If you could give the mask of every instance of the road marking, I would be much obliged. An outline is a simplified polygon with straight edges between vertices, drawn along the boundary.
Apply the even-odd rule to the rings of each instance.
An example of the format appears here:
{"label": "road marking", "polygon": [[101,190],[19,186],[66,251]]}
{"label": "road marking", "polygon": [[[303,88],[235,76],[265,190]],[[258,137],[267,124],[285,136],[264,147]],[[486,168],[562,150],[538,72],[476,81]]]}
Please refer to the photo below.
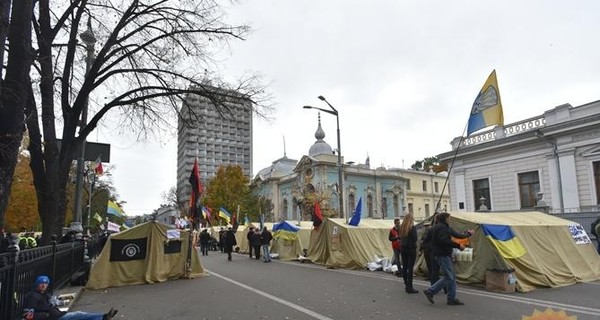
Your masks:
{"label": "road marking", "polygon": [[298,305],[265,292],[251,287],[239,282],[209,270],[205,269],[207,271],[211,274],[222,279],[241,287],[248,290],[280,303],[298,311],[306,314],[320,320],[333,320],[333,319],[313,311]]}
{"label": "road marking", "polygon": [[[523,297],[524,296],[515,297],[504,294],[478,290],[465,288],[457,288],[457,292],[483,297],[520,303],[522,304],[533,305],[550,308],[559,309],[566,311],[597,316],[600,312],[600,308],[595,308],[555,302]],[[323,266],[311,264],[298,264],[290,262],[281,262],[300,267],[318,269],[330,272],[335,272],[371,278],[376,278],[389,281],[390,277],[390,274],[372,273],[365,273],[364,271],[341,269],[327,269]],[[427,287],[430,285],[429,282],[415,279],[414,283]],[[584,283],[587,284],[598,285],[598,283]],[[402,278],[398,278],[398,282],[402,280]]]}

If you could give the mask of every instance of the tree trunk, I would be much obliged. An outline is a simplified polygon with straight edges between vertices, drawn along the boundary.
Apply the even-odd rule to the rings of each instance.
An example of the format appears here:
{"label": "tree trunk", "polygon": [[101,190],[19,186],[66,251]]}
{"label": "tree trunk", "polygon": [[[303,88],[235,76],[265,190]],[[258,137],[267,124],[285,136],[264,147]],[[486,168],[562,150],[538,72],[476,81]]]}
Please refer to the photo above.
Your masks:
{"label": "tree trunk", "polygon": [[[18,154],[24,131],[24,111],[27,98],[27,88],[31,85],[29,74],[32,62],[31,33],[31,19],[33,15],[33,0],[19,0],[12,4],[11,18],[8,34],[9,46],[8,50],[9,54],[6,69],[6,74],[2,86],[2,91],[0,95],[0,226],[4,226],[4,214],[7,206]],[[4,8],[6,2],[2,2]]]}

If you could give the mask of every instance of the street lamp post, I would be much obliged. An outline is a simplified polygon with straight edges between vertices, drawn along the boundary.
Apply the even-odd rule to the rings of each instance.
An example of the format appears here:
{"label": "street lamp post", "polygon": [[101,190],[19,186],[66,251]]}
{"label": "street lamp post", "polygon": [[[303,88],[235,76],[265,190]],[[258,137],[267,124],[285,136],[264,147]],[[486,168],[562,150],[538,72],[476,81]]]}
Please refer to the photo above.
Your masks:
{"label": "street lamp post", "polygon": [[[83,182],[85,159],[85,153],[86,139],[83,140],[79,156],[77,160],[76,191],[74,205],[75,214],[74,221],[71,226],[71,229],[78,231],[83,231],[82,224],[82,210],[81,206],[82,200]],[[94,56],[94,48],[96,39],[91,27],[91,17],[88,21],[87,30],[80,34],[80,37],[85,44],[87,53],[86,60],[86,69],[85,76],[87,77],[89,70],[93,64]],[[89,98],[86,98],[84,107],[83,107],[79,132],[80,134],[87,123],[88,102]]]}
{"label": "street lamp post", "polygon": [[339,202],[340,218],[345,218],[344,211],[344,193],[343,174],[343,170],[341,158],[341,146],[340,137],[339,116],[339,112],[322,96],[318,96],[318,98],[326,103],[331,109],[331,110],[324,109],[310,106],[305,106],[302,108],[309,109],[316,109],[329,114],[336,116],[337,132],[337,155],[338,159],[337,163],[338,169],[338,178],[339,198]]}

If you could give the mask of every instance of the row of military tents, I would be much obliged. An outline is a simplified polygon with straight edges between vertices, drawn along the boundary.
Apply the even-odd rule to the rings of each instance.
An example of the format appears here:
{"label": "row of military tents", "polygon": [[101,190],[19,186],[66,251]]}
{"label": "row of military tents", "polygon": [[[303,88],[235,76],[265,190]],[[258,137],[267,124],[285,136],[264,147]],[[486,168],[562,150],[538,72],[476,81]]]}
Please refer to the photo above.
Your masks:
{"label": "row of military tents", "polygon": [[[557,287],[600,279],[600,258],[594,245],[587,236],[581,237],[581,226],[564,219],[538,212],[468,213],[452,213],[449,225],[456,230],[474,229],[475,233],[470,239],[473,254],[471,261],[458,261],[454,264],[458,282],[483,286],[487,270],[513,270],[517,279],[516,290],[524,292],[543,287]],[[383,257],[391,258],[392,251],[388,236],[394,220],[362,219],[357,227],[348,225],[344,219],[326,218],[318,228],[314,228],[311,221],[268,223],[263,224],[275,235],[270,250],[284,260],[293,260],[306,253],[306,258],[314,263],[332,268],[364,269],[367,263]],[[110,261],[111,240],[106,245],[92,270],[88,287],[94,289],[111,286],[158,282],[186,275],[201,276],[205,273],[196,250],[192,250],[192,267],[184,268],[185,262],[183,257],[167,260],[167,265],[156,255],[161,255],[167,236],[167,227],[153,221],[110,236],[116,240],[137,237],[144,233],[153,234],[149,238],[154,239],[148,245],[145,261],[137,261],[138,271],[133,271],[122,262]],[[520,245],[520,254],[512,255],[485,231],[490,226],[502,226]],[[248,253],[247,235],[251,226],[257,228],[259,223],[251,223],[250,226],[240,226],[235,234],[240,253]],[[208,231],[218,239],[219,227],[211,227]],[[186,251],[188,233],[182,231],[182,242]],[[425,263],[418,263],[417,272],[426,273]],[[109,276],[116,269],[119,276]]]}

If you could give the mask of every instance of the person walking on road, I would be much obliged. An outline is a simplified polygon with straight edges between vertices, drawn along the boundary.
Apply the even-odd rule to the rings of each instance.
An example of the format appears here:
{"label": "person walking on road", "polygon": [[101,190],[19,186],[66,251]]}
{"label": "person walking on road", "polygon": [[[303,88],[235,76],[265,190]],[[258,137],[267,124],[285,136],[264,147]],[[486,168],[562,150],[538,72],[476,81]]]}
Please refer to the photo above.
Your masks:
{"label": "person walking on road", "polygon": [[269,231],[267,227],[264,227],[262,231],[261,237],[262,245],[263,262],[271,262],[270,252],[269,251],[270,247],[270,243],[272,239],[272,235],[270,231]]}
{"label": "person walking on road", "polygon": [[232,257],[233,247],[237,245],[237,243],[233,229],[230,226],[227,231],[223,233],[222,241],[223,239],[224,252],[227,253],[227,257],[228,261],[232,261]]}
{"label": "person walking on road", "polygon": [[390,229],[388,238],[392,245],[393,252],[392,265],[396,265],[398,269],[395,273],[396,277],[401,275],[401,265],[400,261],[401,253],[401,240],[399,236],[400,225],[400,219],[395,217],[394,222],[394,226]]}
{"label": "person walking on road", "polygon": [[41,275],[36,278],[34,285],[34,289],[25,295],[23,307],[23,319],[30,320],[110,320],[117,314],[118,310],[111,308],[109,312],[105,313],[94,313],[79,311],[68,312],[60,311],[57,305],[61,303],[54,304],[50,301],[56,300],[55,301],[60,302],[60,300],[56,299],[47,291],[50,281],[49,276]]}
{"label": "person walking on road", "polygon": [[432,229],[432,253],[440,266],[443,276],[429,288],[423,292],[430,303],[434,303],[434,295],[444,288],[447,288],[447,305],[463,305],[465,304],[456,298],[456,278],[451,257],[453,248],[457,248],[461,251],[465,249],[465,245],[456,243],[451,240],[451,236],[461,239],[467,238],[471,236],[473,232],[469,230],[464,233],[460,233],[453,230],[449,227],[450,214],[446,212],[441,212],[436,217],[437,222]]}
{"label": "person walking on road", "polygon": [[251,241],[252,236],[254,233],[254,227],[249,227],[249,230],[247,236],[249,252],[249,257],[252,258],[253,248]]}
{"label": "person walking on road", "polygon": [[208,251],[210,240],[210,236],[208,233],[207,229],[204,229],[200,232],[199,239],[202,255],[204,256],[206,256],[208,255]]}
{"label": "person walking on road", "polygon": [[402,273],[404,279],[405,289],[406,293],[412,294],[420,292],[413,288],[413,270],[416,259],[417,241],[418,240],[416,227],[414,225],[414,219],[413,214],[409,213],[405,215],[399,230],[399,236],[401,240]]}

